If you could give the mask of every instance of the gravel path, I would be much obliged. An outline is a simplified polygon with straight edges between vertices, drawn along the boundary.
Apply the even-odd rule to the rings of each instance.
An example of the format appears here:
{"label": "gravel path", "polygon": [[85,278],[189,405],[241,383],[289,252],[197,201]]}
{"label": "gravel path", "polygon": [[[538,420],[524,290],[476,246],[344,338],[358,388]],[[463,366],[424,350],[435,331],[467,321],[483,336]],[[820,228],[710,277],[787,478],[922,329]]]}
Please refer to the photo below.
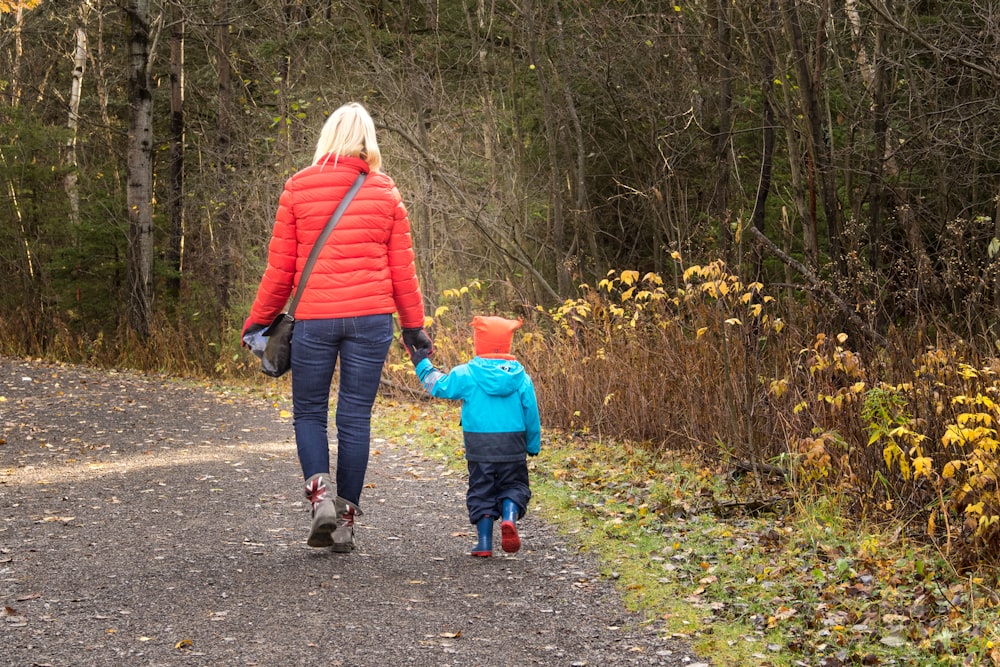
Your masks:
{"label": "gravel path", "polygon": [[398,443],[376,440],[358,527],[358,551],[345,555],[305,547],[308,522],[289,420],[268,402],[165,378],[0,358],[0,665],[349,665],[353,666],[708,665],[679,640],[661,638],[623,608],[615,588],[599,575],[594,561],[534,514],[520,523],[524,545],[520,553],[477,560],[465,555],[473,540],[464,512],[464,480]]}

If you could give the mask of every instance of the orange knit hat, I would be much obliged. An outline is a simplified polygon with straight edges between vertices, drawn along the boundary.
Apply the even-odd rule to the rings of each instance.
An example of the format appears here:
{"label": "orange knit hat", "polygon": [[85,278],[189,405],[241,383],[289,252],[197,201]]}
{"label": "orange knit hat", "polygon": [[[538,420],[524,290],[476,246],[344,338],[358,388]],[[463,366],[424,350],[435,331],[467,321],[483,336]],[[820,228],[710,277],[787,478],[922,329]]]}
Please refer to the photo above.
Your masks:
{"label": "orange knit hat", "polygon": [[513,335],[514,331],[521,327],[523,323],[521,319],[513,320],[495,316],[474,316],[472,323],[475,354],[479,357],[512,359],[514,358],[510,353]]}

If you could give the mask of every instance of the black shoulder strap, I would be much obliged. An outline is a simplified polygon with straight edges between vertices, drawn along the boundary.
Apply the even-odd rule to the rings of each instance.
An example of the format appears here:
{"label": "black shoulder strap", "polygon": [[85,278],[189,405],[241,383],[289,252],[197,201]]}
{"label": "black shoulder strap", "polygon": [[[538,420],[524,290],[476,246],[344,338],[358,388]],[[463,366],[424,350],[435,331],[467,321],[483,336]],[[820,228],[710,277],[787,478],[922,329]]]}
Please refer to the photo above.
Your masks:
{"label": "black shoulder strap", "polygon": [[320,252],[323,246],[350,202],[361,186],[366,176],[365,172],[361,172],[332,215],[318,238],[311,251],[301,275],[297,289],[287,311],[290,316],[294,316],[294,313],[307,281]]}

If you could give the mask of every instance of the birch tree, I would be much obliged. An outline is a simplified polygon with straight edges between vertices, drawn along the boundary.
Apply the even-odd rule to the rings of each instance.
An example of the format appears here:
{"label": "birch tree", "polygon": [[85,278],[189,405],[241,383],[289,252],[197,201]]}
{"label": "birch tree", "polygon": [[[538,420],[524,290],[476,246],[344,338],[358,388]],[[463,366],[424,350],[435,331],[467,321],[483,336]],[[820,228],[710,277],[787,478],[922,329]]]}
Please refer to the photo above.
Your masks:
{"label": "birch tree", "polygon": [[78,184],[77,156],[76,151],[78,136],[80,102],[88,49],[86,28],[89,6],[85,3],[81,5],[79,22],[75,30],[75,47],[73,55],[72,81],[68,107],[69,107],[67,127],[70,133],[66,141],[66,165],[68,169],[64,179],[64,186],[69,200],[71,224],[77,228],[80,223],[80,196]]}
{"label": "birch tree", "polygon": [[127,161],[127,185],[126,202],[128,215],[127,282],[127,318],[131,329],[141,339],[148,338],[152,328],[154,288],[153,169],[153,101],[150,72],[151,60],[151,41],[150,0],[130,0],[125,6],[128,30],[128,72],[129,106]]}

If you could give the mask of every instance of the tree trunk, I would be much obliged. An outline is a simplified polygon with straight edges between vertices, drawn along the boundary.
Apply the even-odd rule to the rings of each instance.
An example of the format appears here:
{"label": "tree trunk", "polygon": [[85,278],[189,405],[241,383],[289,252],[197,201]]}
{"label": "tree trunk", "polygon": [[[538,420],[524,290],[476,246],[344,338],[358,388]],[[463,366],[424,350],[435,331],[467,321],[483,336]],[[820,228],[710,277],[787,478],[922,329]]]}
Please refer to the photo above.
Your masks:
{"label": "tree trunk", "polygon": [[[434,185],[429,163],[423,162],[418,171],[420,192],[410,208],[410,217],[416,239],[415,250],[422,289],[426,302],[431,295],[436,295],[438,290],[435,279],[437,272],[434,261],[435,253],[434,247],[436,242],[431,213]],[[408,0],[403,3],[401,27],[405,61],[411,73],[407,78],[411,103],[415,119],[416,138],[423,152],[431,153],[429,132],[431,125],[431,104],[425,100],[421,85],[424,81],[423,70],[415,61],[410,28],[410,14],[411,4]]]}
{"label": "tree trunk", "polygon": [[[874,62],[868,64],[864,49],[859,49],[859,65],[870,92],[873,121],[873,146],[869,168],[870,176],[868,191],[869,209],[869,266],[875,271],[880,270],[883,242],[883,210],[886,198],[884,179],[886,165],[891,158],[891,148],[889,144],[888,122],[889,86],[890,75],[888,54],[885,53],[887,36],[887,31],[883,20],[876,16],[875,21],[876,28]],[[891,12],[891,0],[886,0],[887,6]],[[857,29],[860,35],[860,25]]]}
{"label": "tree trunk", "polygon": [[[575,239],[584,238],[570,245],[577,245],[576,254],[584,255],[579,249],[585,246],[590,254],[589,261],[582,257],[574,261],[573,250],[569,250],[564,262],[569,266],[575,265],[579,267],[581,279],[588,282],[597,279],[604,274],[604,267],[600,265],[601,260],[593,218],[590,208],[586,176],[586,160],[587,152],[584,140],[584,134],[573,92],[566,76],[561,76],[555,63],[552,63],[554,77],[560,81],[570,128],[572,132],[572,144],[575,157],[569,182],[573,198],[576,220],[574,235]],[[561,10],[558,0],[553,0],[552,9],[556,23],[556,39],[560,56],[568,53],[565,43],[565,33]]]}
{"label": "tree trunk", "polygon": [[17,107],[20,105],[22,96],[20,74],[20,65],[23,55],[23,50],[22,33],[24,21],[24,13],[25,9],[23,5],[18,3],[15,9],[15,19],[12,31],[14,46],[14,61],[11,68],[11,80],[9,84],[9,88],[10,92],[9,97],[11,107]]}
{"label": "tree trunk", "polygon": [[153,103],[149,70],[150,60],[150,29],[149,0],[130,0],[125,7],[129,33],[128,72],[130,112],[128,128],[127,167],[127,190],[126,199],[129,224],[127,317],[130,327],[140,339],[148,338],[152,325],[154,243],[152,209]]}
{"label": "tree trunk", "polygon": [[[831,128],[826,126],[820,106],[818,94],[819,79],[809,68],[796,0],[781,0],[782,18],[790,42],[800,96],[800,103],[807,127],[807,136],[812,166],[811,173],[818,177],[819,182],[812,185],[819,188],[828,230],[830,254],[843,275],[845,273],[841,248],[841,215],[836,195],[836,176],[830,156],[830,148],[827,133]],[[816,47],[815,71],[819,73],[821,66],[823,21],[821,16]]]}
{"label": "tree trunk", "polygon": [[216,284],[216,295],[222,313],[228,312],[233,269],[234,240],[232,230],[232,191],[231,182],[233,170],[231,163],[231,123],[232,101],[231,68],[229,57],[229,25],[228,0],[219,0],[217,7],[216,53],[218,74],[218,107],[216,145],[216,173],[218,181],[218,196],[216,218],[216,259],[218,270]]}
{"label": "tree trunk", "polygon": [[175,300],[179,298],[184,264],[184,240],[185,232],[184,209],[184,142],[185,138],[184,111],[184,63],[185,19],[180,15],[175,21],[171,34],[170,65],[170,85],[171,95],[170,124],[171,142],[170,146],[169,193],[167,204],[170,217],[170,237],[168,247],[168,261],[170,270],[169,289]]}
{"label": "tree trunk", "polygon": [[[765,230],[766,203],[771,187],[772,165],[775,140],[774,133],[775,118],[772,104],[774,83],[774,64],[770,53],[764,53],[762,92],[762,146],[761,163],[758,184],[751,220],[752,226],[763,234]],[[763,261],[759,248],[755,247],[753,266],[755,281],[761,281],[763,273],[762,265]]]}
{"label": "tree trunk", "polygon": [[715,157],[715,185],[712,201],[712,213],[718,222],[721,251],[727,261],[732,262],[732,247],[733,235],[730,224],[729,190],[730,172],[729,156],[732,137],[732,88],[733,74],[732,69],[731,4],[730,0],[717,0],[717,50],[719,86],[718,99],[718,127],[715,139],[714,151]]}
{"label": "tree trunk", "polygon": [[564,259],[567,252],[564,215],[560,185],[560,151],[558,123],[551,91],[551,84],[548,59],[543,57],[539,50],[540,37],[536,21],[534,3],[529,3],[526,12],[529,57],[538,77],[541,93],[544,118],[544,127],[549,165],[548,184],[549,214],[549,236],[556,265],[557,289],[560,297],[564,298],[569,294],[571,273]]}
{"label": "tree trunk", "polygon": [[[102,0],[92,0],[91,4],[96,16],[96,24],[94,32],[96,36],[96,45],[89,52],[91,68],[94,73],[93,78],[97,95],[101,121],[100,126],[103,130],[104,139],[109,147],[115,144],[114,129],[116,123],[112,121],[109,109],[110,103],[110,96],[108,88],[109,78],[105,69],[104,28],[104,12]],[[114,193],[117,197],[121,197],[120,186],[121,180],[120,161],[111,159],[109,168],[114,176],[115,189]]]}
{"label": "tree trunk", "polygon": [[64,186],[69,201],[70,211],[70,222],[72,226],[78,227],[80,223],[80,196],[79,192],[76,148],[79,123],[79,111],[83,77],[85,70],[87,54],[86,11],[86,4],[81,11],[81,24],[76,27],[76,45],[74,51],[71,89],[69,99],[68,131],[69,135],[66,141],[65,163],[68,170],[64,178]]}

